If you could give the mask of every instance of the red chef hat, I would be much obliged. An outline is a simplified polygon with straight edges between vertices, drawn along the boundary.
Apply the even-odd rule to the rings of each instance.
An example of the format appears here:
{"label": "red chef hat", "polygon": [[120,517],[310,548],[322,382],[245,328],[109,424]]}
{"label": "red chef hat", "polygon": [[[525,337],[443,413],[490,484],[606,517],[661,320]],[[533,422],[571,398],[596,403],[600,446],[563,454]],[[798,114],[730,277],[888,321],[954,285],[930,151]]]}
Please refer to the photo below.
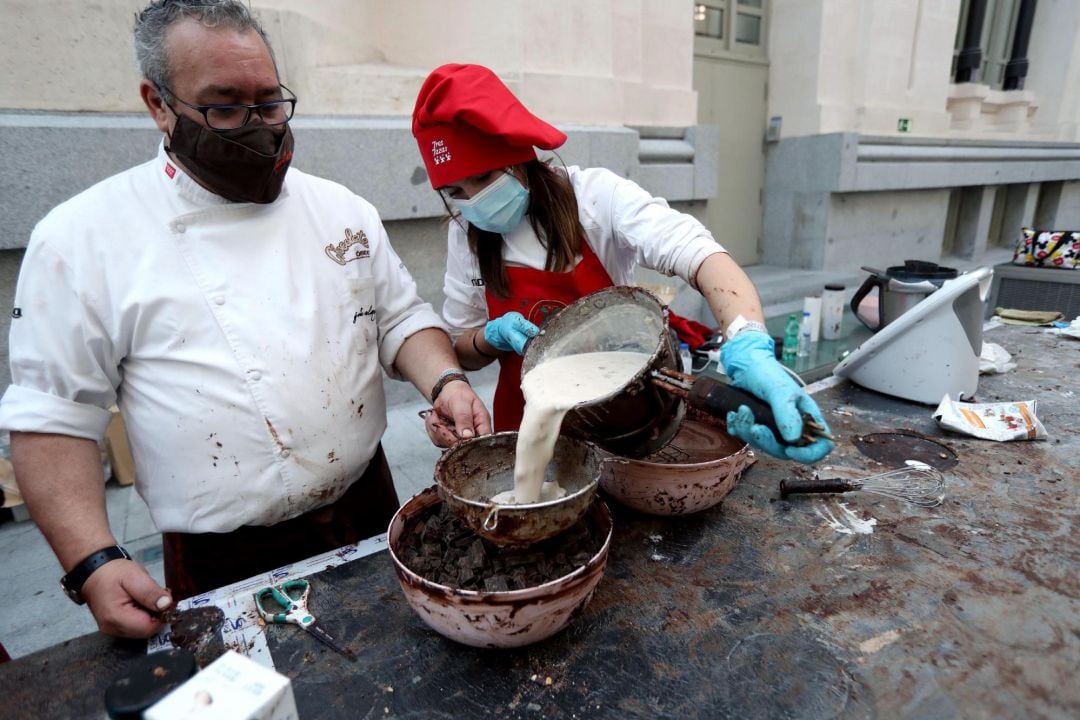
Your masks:
{"label": "red chef hat", "polygon": [[534,146],[549,150],[565,143],[566,134],[531,114],[491,70],[480,65],[448,64],[435,69],[425,81],[418,95],[414,110],[412,130],[428,172],[432,187],[437,189],[472,175],[536,159]]}

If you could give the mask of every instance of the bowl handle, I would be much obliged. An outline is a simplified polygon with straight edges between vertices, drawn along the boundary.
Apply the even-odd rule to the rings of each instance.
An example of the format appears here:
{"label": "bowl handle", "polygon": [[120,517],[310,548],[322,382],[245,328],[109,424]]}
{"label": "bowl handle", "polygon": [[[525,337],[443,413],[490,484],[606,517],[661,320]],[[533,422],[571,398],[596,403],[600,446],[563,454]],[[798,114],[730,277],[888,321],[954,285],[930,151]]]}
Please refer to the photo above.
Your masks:
{"label": "bowl handle", "polygon": [[499,505],[494,503],[491,507],[482,524],[483,529],[489,532],[493,532],[496,528],[498,523]]}

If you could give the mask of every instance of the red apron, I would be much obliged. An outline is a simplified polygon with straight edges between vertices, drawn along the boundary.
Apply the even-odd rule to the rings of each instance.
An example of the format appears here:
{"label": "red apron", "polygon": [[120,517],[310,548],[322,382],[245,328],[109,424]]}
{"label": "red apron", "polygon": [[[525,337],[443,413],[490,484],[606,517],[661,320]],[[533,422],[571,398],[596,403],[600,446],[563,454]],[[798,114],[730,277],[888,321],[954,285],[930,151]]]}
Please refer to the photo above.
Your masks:
{"label": "red apron", "polygon": [[[581,245],[582,260],[570,272],[553,272],[522,267],[507,267],[508,298],[497,298],[490,291],[486,292],[489,320],[513,311],[519,312],[532,323],[541,327],[546,319],[583,296],[614,285],[608,273],[587,243],[583,241]],[[500,372],[493,403],[495,432],[517,430],[522,419],[524,399],[520,388],[522,357],[512,352],[500,354]]]}

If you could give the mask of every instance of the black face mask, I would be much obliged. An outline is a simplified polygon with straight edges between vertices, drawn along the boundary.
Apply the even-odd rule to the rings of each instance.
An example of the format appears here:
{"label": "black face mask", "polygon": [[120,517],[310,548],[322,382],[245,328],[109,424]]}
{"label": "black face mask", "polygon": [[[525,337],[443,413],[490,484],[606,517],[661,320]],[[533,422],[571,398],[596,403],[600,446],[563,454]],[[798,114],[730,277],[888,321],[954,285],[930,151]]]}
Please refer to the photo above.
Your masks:
{"label": "black face mask", "polygon": [[293,136],[287,123],[283,126],[270,126],[260,123],[251,123],[239,128],[228,130],[212,130],[179,113],[166,149],[180,159],[185,167],[208,189],[230,201],[266,204],[273,202],[278,197],[293,154]]}

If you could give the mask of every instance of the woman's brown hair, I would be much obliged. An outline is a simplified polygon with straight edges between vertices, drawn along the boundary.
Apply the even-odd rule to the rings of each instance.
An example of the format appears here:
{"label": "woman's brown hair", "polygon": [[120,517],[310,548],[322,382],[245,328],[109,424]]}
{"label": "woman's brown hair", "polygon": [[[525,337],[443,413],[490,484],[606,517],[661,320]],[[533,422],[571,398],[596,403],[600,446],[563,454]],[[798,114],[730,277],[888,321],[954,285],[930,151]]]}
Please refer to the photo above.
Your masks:
{"label": "woman's brown hair", "polygon": [[[585,234],[579,219],[577,200],[568,176],[539,160],[532,160],[520,166],[524,171],[530,198],[527,217],[538,239],[547,251],[545,271],[560,272],[572,269]],[[509,284],[503,257],[501,235],[470,225],[468,229],[468,239],[471,252],[477,257],[482,279],[487,287],[496,297],[505,298],[509,293]]]}

